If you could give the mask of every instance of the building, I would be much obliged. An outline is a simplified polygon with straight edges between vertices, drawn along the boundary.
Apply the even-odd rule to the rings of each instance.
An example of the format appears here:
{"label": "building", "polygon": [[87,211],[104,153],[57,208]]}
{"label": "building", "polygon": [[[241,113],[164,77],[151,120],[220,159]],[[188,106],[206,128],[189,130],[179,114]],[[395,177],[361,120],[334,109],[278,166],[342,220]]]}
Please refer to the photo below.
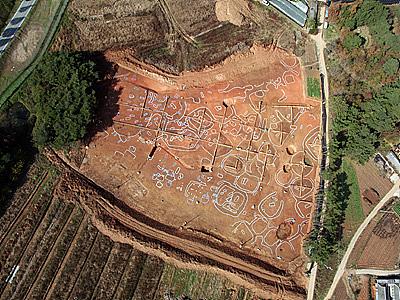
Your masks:
{"label": "building", "polygon": [[400,161],[398,157],[396,156],[395,152],[391,151],[386,155],[386,158],[388,162],[394,169],[397,174],[400,174]]}
{"label": "building", "polygon": [[376,282],[376,300],[400,300],[400,279],[378,278]]}
{"label": "building", "polygon": [[271,4],[274,7],[293,21],[299,25],[303,27],[305,26],[307,19],[308,5],[305,3],[301,1],[279,0],[262,0],[262,3],[265,5]]}

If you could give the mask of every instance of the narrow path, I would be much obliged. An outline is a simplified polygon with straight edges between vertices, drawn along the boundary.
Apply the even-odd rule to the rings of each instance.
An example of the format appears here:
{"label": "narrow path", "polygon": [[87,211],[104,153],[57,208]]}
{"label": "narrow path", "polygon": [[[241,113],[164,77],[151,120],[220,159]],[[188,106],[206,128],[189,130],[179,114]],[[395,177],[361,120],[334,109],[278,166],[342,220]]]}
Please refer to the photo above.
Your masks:
{"label": "narrow path", "polygon": [[[316,228],[320,228],[322,224],[325,199],[325,188],[327,183],[323,177],[323,174],[329,163],[328,153],[329,133],[329,84],[328,75],[325,62],[324,52],[326,45],[323,36],[323,25],[325,16],[326,6],[321,3],[321,8],[319,12],[319,26],[317,35],[309,35],[315,42],[317,53],[320,76],[321,84],[321,145],[320,179],[319,190],[316,200],[316,208],[314,214],[315,216],[314,221],[314,225]],[[307,291],[307,300],[313,300],[316,277],[318,267],[316,263],[312,270]]]}
{"label": "narrow path", "polygon": [[348,246],[348,247],[344,255],[335,275],[333,282],[325,298],[325,300],[331,299],[333,295],[335,289],[340,279],[345,271],[348,260],[353,249],[357,241],[366,227],[376,215],[393,196],[400,188],[400,180],[398,180],[392,188],[381,200],[376,206],[370,213],[364,221],[359,227]]}
{"label": "narrow path", "polygon": [[387,270],[369,269],[354,269],[356,270],[351,270],[352,274],[353,272],[357,275],[367,275],[380,276],[384,276],[399,275],[400,273],[400,269],[394,270]]}

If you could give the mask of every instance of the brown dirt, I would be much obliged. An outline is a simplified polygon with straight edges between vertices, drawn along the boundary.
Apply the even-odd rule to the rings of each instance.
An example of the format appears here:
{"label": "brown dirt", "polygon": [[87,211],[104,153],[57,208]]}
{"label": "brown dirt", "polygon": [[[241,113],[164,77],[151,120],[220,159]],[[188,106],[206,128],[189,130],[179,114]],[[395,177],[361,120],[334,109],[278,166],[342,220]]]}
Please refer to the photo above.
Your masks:
{"label": "brown dirt", "polygon": [[239,250],[234,250],[227,245],[210,241],[205,243],[204,237],[184,229],[177,229],[166,226],[148,218],[137,211],[133,210],[117,199],[111,194],[95,184],[64,163],[55,153],[49,151],[48,156],[51,161],[60,167],[67,170],[57,188],[56,195],[61,198],[72,201],[78,200],[85,210],[91,215],[96,226],[101,232],[109,236],[115,241],[130,244],[141,251],[160,257],[164,260],[183,268],[197,269],[209,272],[214,272],[224,276],[237,283],[249,288],[259,295],[271,299],[280,299],[284,294],[286,299],[303,299],[305,294],[305,282],[301,281],[298,275],[299,270],[294,270],[294,274],[288,273],[264,262],[261,257],[249,256]]}
{"label": "brown dirt", "polygon": [[36,25],[31,27],[29,31],[22,33],[24,34],[20,38],[16,39],[17,41],[15,45],[15,50],[11,54],[11,58],[14,63],[18,64],[23,63],[32,56],[34,50],[35,50],[39,43],[43,33],[43,30],[41,26]]}
{"label": "brown dirt", "polygon": [[350,258],[351,265],[360,268],[395,269],[397,268],[399,263],[400,243],[400,218],[394,213],[390,212],[382,215],[378,215],[368,226],[358,242],[356,244]]}
{"label": "brown dirt", "polygon": [[[313,192],[316,186],[315,178],[317,173],[319,116],[319,103],[304,97],[300,65],[288,69],[287,65],[296,64],[296,59],[282,51],[255,47],[249,55],[233,57],[220,66],[207,69],[200,73],[184,73],[179,77],[151,77],[134,66],[130,67],[144,75],[131,73],[121,68],[117,75],[118,81],[111,94],[118,94],[118,99],[108,98],[111,103],[118,101],[119,111],[113,118],[113,124],[95,136],[89,146],[81,169],[84,174],[103,186],[131,206],[159,221],[177,227],[184,226],[193,230],[234,242],[240,247],[289,263],[302,254],[302,238],[308,231],[313,204]],[[284,242],[275,235],[279,225],[284,222],[292,222],[293,232]],[[226,99],[231,99],[232,106],[225,107]]]}
{"label": "brown dirt", "polygon": [[363,276],[357,276],[358,278],[358,295],[356,299],[359,300],[361,300],[370,299],[371,291],[370,289],[371,283],[370,277],[362,275]]}
{"label": "brown dirt", "polygon": [[364,190],[362,194],[362,200],[367,202],[370,205],[375,205],[379,202],[380,198],[381,198],[379,194],[375,189],[371,188]]}
{"label": "brown dirt", "polygon": [[[163,249],[164,255],[153,249],[154,253],[182,261],[199,263],[216,267],[227,276],[239,276],[275,297],[283,293],[286,299],[304,298],[305,277],[302,273],[304,260],[302,242],[310,227],[318,168],[320,103],[305,97],[302,73],[297,58],[277,48],[257,47],[245,55],[233,56],[220,65],[197,73],[188,72],[173,76],[150,68],[122,56],[123,52],[109,52],[108,57],[128,67],[131,71],[120,67],[107,96],[107,102],[99,120],[104,130],[96,134],[88,145],[79,174],[68,173],[58,192],[64,197],[71,195],[79,198],[86,210],[93,216],[98,227],[113,238],[131,243],[138,247],[148,246]],[[284,173],[283,165],[289,166]]]}
{"label": "brown dirt", "polygon": [[344,300],[349,299],[349,295],[348,297],[346,286],[343,280],[348,280],[342,277],[338,283],[336,288],[332,297],[332,300]]}
{"label": "brown dirt", "polygon": [[184,70],[198,70],[221,61],[234,53],[246,51],[256,42],[267,44],[274,44],[300,55],[304,52],[304,43],[307,36],[277,12],[264,6],[245,0],[181,0],[105,1],[74,0],[70,2],[67,12],[68,19],[55,43],[54,49],[67,48],[72,50],[89,51],[103,51],[109,49],[128,49],[140,60],[158,67],[163,70],[177,74]]}
{"label": "brown dirt", "polygon": [[[373,189],[378,192],[381,198],[388,193],[387,192],[391,189],[392,185],[390,181],[379,173],[379,170],[375,166],[373,160],[369,160],[365,165],[354,164],[359,184],[360,194],[363,194],[364,191],[368,189]],[[372,210],[376,203],[371,204],[363,199],[362,206],[364,211],[364,215],[368,215],[368,213]]]}
{"label": "brown dirt", "polygon": [[243,6],[248,8],[248,3],[245,1],[236,1],[238,2],[242,2],[241,5],[236,5],[235,1],[225,0],[217,0],[215,5],[215,9],[216,15],[219,21],[222,22],[227,21],[233,24],[239,26],[243,24],[244,18],[241,7],[239,6]]}

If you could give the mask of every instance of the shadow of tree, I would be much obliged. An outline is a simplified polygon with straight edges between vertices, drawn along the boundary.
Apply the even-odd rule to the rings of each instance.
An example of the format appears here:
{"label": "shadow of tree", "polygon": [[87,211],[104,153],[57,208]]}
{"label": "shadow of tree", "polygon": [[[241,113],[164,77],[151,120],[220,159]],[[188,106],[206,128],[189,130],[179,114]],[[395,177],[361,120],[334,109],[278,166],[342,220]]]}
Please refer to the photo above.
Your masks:
{"label": "shadow of tree", "polygon": [[94,86],[97,102],[97,107],[92,125],[88,129],[87,134],[84,140],[84,144],[89,144],[93,139],[97,133],[105,130],[113,124],[113,117],[116,116],[119,110],[118,100],[121,94],[122,88],[116,88],[118,81],[115,77],[118,69],[117,65],[107,60],[102,52],[86,52],[82,53],[83,57],[92,60],[96,65],[96,71],[98,72],[99,78],[98,82]]}

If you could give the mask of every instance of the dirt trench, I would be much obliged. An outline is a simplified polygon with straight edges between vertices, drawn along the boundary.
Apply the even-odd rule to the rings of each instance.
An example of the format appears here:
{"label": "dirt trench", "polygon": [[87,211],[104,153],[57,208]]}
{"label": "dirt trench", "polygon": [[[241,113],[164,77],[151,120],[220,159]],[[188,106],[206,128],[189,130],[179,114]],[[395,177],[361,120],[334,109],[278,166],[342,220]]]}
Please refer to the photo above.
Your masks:
{"label": "dirt trench", "polygon": [[197,235],[180,228],[174,228],[158,222],[129,207],[109,192],[81,174],[53,151],[47,151],[47,158],[65,172],[56,190],[57,196],[70,201],[78,201],[91,216],[98,229],[115,241],[127,243],[132,245],[140,250],[157,256],[180,267],[205,270],[215,272],[228,278],[253,290],[262,297],[270,299],[304,299],[306,292],[305,285],[300,274],[301,270],[297,269],[292,273],[272,265],[258,257],[253,256],[212,239]]}

